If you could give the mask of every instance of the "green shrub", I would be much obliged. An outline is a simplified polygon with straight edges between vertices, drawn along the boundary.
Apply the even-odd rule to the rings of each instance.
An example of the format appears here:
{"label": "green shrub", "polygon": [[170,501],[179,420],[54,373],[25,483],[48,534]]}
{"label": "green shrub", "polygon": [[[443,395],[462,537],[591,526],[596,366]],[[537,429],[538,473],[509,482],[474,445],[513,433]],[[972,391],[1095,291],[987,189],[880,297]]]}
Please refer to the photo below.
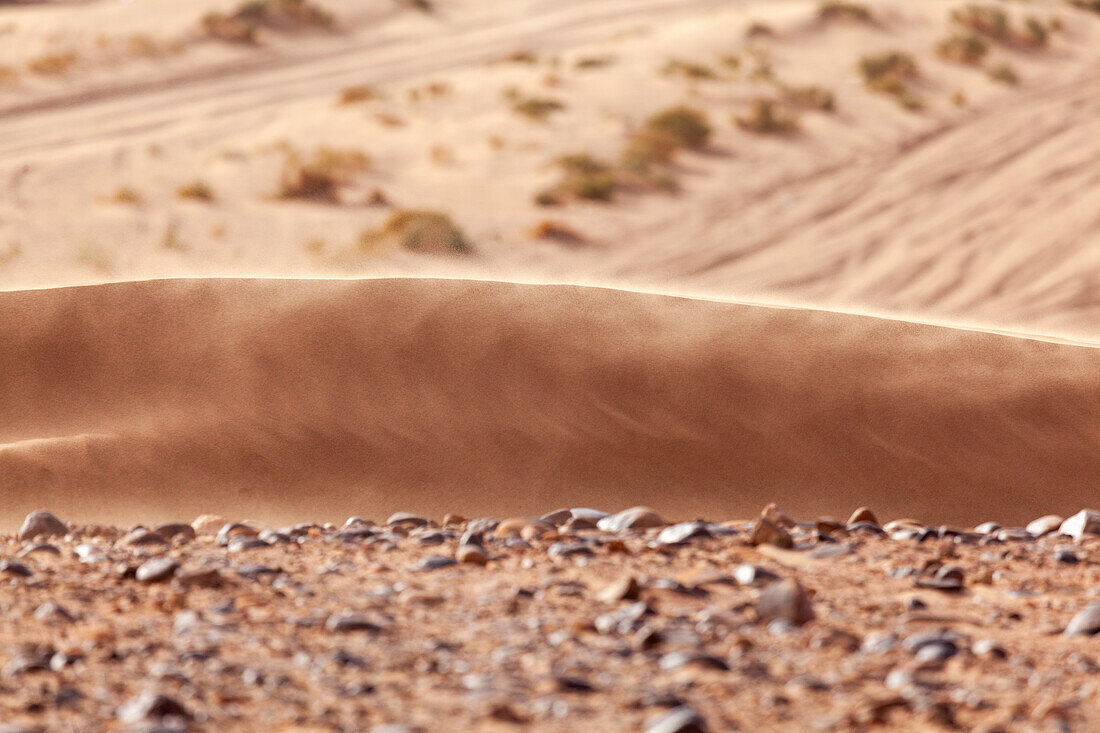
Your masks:
{"label": "green shrub", "polygon": [[445,213],[427,210],[409,210],[403,209],[392,212],[381,228],[364,231],[360,237],[359,244],[362,249],[372,249],[380,241],[396,240],[402,248],[412,252],[430,254],[469,254],[473,252],[473,248],[463,233]]}
{"label": "green shrub", "polygon": [[177,196],[182,199],[206,202],[211,202],[216,198],[212,189],[206,182],[200,180],[196,180],[177,188]]}
{"label": "green shrub", "polygon": [[922,108],[923,104],[912,92],[909,87],[909,82],[919,77],[918,67],[914,59],[907,53],[896,51],[890,51],[862,58],[859,64],[859,68],[868,89],[875,92],[892,96],[903,108],[911,111]]}
{"label": "green shrub", "polygon": [[650,116],[645,122],[644,128],[652,132],[668,135],[680,146],[690,148],[699,148],[705,145],[712,132],[703,113],[687,106],[675,106]]}
{"label": "green shrub", "polygon": [[948,61],[970,65],[979,65],[989,51],[989,45],[980,35],[972,34],[956,34],[942,40],[936,46],[937,55]]}
{"label": "green shrub", "polygon": [[830,91],[821,87],[815,86],[798,87],[782,85],[780,86],[784,101],[791,107],[802,110],[826,112],[830,113],[835,111],[836,106],[835,95]]}
{"label": "green shrub", "polygon": [[1019,82],[1019,77],[1013,68],[1007,64],[999,64],[989,70],[988,75],[991,80],[1011,86],[1016,86]]}
{"label": "green shrub", "polygon": [[669,59],[661,70],[661,74],[666,75],[678,75],[694,79],[712,79],[716,77],[715,73],[711,68],[701,64],[675,59]]}
{"label": "green shrub", "polygon": [[547,116],[553,112],[562,110],[566,107],[560,101],[548,98],[528,98],[518,100],[513,103],[512,108],[515,112],[531,119],[540,120],[544,120]]}
{"label": "green shrub", "polygon": [[827,0],[818,7],[817,16],[823,20],[844,20],[868,23],[873,20],[872,13],[866,6],[841,0]]}
{"label": "green shrub", "polygon": [[741,116],[735,116],[734,120],[738,127],[749,132],[760,134],[788,134],[797,130],[799,125],[797,116],[783,110],[779,106],[774,100],[760,98],[753,101],[748,114]]}

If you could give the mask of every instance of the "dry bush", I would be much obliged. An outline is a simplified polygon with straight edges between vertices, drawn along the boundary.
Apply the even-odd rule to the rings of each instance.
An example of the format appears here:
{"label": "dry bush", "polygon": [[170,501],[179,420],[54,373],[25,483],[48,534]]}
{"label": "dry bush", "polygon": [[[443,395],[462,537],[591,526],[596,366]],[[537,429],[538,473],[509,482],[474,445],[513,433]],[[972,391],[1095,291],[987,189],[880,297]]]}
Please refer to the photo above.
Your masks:
{"label": "dry bush", "polygon": [[557,100],[548,98],[536,98],[532,97],[515,101],[512,106],[513,111],[531,119],[542,121],[553,112],[562,110],[565,108],[564,104]]}
{"label": "dry bush", "polygon": [[970,5],[964,8],[955,9],[951,14],[951,19],[966,28],[995,40],[1007,42],[1011,36],[1010,23],[1007,13],[1001,8],[994,6]]}
{"label": "dry bush", "polygon": [[989,45],[981,36],[972,33],[968,34],[955,34],[940,41],[935,48],[938,56],[945,60],[966,65],[978,65],[983,61],[989,50]]}
{"label": "dry bush", "polygon": [[891,51],[861,58],[859,68],[867,88],[875,92],[892,96],[904,108],[910,110],[920,109],[923,105],[909,88],[909,82],[920,77],[916,62],[909,54],[898,51]]}
{"label": "dry bush", "polygon": [[429,254],[469,254],[473,252],[473,248],[463,233],[445,213],[426,210],[401,210],[393,211],[381,228],[364,231],[359,238],[360,249],[373,250],[378,243],[386,241],[396,241],[405,249],[413,252]]}
{"label": "dry bush", "polygon": [[1002,63],[990,69],[988,75],[991,80],[1011,86],[1016,86],[1019,82],[1019,77],[1013,68],[1008,64]]}
{"label": "dry bush", "polygon": [[215,200],[215,195],[212,189],[205,181],[200,180],[196,180],[180,186],[177,190],[177,195],[180,199],[207,202],[211,202]]}
{"label": "dry bush", "polygon": [[134,206],[139,205],[143,202],[143,198],[140,193],[131,187],[127,186],[122,186],[115,191],[108,199],[109,202],[125,205],[130,205]]}
{"label": "dry bush", "polygon": [[782,109],[778,103],[773,100],[762,98],[753,101],[748,114],[734,117],[735,124],[742,129],[757,134],[771,134],[780,135],[793,133],[798,130],[799,124],[797,116]]}
{"label": "dry bush", "polygon": [[695,79],[712,79],[716,77],[715,73],[711,68],[701,64],[677,59],[669,59],[659,72],[663,75],[677,75]]}
{"label": "dry bush", "polygon": [[705,145],[712,131],[703,113],[695,109],[685,106],[675,106],[654,114],[645,121],[645,129],[655,133],[661,133],[669,135],[681,146],[691,148],[700,148]]}
{"label": "dry bush", "polygon": [[524,64],[528,64],[532,65],[538,63],[538,56],[533,52],[529,50],[518,50],[500,59],[504,62]]}
{"label": "dry bush", "polygon": [[748,27],[745,34],[747,38],[751,39],[755,38],[770,37],[775,35],[774,30],[769,26],[762,22],[753,22]]}
{"label": "dry bush", "polygon": [[201,26],[206,35],[221,40],[243,43],[254,43],[259,29],[264,28],[287,32],[311,28],[328,28],[334,24],[334,18],[329,12],[310,0],[248,0],[230,14],[211,12],[202,17]]}
{"label": "dry bush", "polygon": [[836,107],[835,95],[830,91],[818,86],[808,86],[800,87],[780,85],[780,89],[783,95],[784,102],[795,109],[831,113],[835,111]]}
{"label": "dry bush", "polygon": [[344,105],[349,105],[369,101],[380,97],[377,91],[374,87],[367,85],[357,85],[343,89],[340,93],[339,100],[339,104]]}
{"label": "dry bush", "polygon": [[817,13],[819,18],[826,21],[835,20],[843,20],[867,23],[872,22],[873,18],[871,11],[865,5],[839,0],[828,0],[819,6]]}
{"label": "dry bush", "polygon": [[742,64],[741,56],[734,54],[724,54],[719,57],[719,63],[732,71],[740,71]]}
{"label": "dry bush", "polygon": [[0,65],[0,86],[3,86],[13,84],[18,80],[18,71],[12,67],[4,65]]}
{"label": "dry bush", "polygon": [[647,128],[637,131],[629,137],[620,154],[620,164],[624,170],[632,174],[641,175],[647,174],[656,166],[669,164],[680,145],[676,138],[666,132]]}
{"label": "dry bush", "polygon": [[615,58],[608,56],[601,56],[599,57],[583,57],[577,60],[574,65],[575,69],[586,70],[595,69],[607,67],[615,62]]}
{"label": "dry bush", "polygon": [[74,51],[63,51],[65,52],[47,53],[35,58],[28,62],[27,67],[32,73],[43,75],[59,75],[68,72],[79,60],[79,54]]}
{"label": "dry bush", "polygon": [[1043,25],[1041,21],[1034,17],[1029,16],[1024,21],[1023,29],[1016,33],[1017,42],[1026,47],[1031,48],[1042,48],[1048,45],[1051,29]]}
{"label": "dry bush", "polygon": [[1068,0],[1069,4],[1075,7],[1085,10],[1097,13],[1100,13],[1100,0]]}
{"label": "dry bush", "polygon": [[532,238],[537,239],[557,242],[562,244],[573,245],[584,244],[587,240],[583,235],[567,225],[549,219],[545,219],[540,221],[529,230],[529,234]]}
{"label": "dry bush", "polygon": [[562,179],[555,186],[536,195],[535,200],[538,205],[556,205],[570,199],[575,199],[606,202],[612,200],[619,183],[612,167],[586,153],[562,155],[556,162],[563,172]]}
{"label": "dry bush", "polygon": [[277,196],[282,199],[301,199],[334,203],[338,201],[339,187],[349,181],[356,174],[369,169],[370,158],[360,151],[323,147],[318,149],[310,160],[303,160],[295,151],[288,152],[281,174]]}

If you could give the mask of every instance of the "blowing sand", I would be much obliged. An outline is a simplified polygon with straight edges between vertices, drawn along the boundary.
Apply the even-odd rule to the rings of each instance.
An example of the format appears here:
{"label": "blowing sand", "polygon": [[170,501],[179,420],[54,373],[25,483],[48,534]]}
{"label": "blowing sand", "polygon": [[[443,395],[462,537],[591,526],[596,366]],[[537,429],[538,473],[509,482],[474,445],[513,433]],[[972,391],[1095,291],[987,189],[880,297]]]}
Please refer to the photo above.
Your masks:
{"label": "blowing sand", "polygon": [[8,521],[42,505],[89,519],[170,518],[210,511],[280,520],[307,515],[333,519],[351,512],[374,516],[412,505],[422,511],[524,514],[555,504],[651,505],[672,517],[741,516],[772,499],[804,513],[843,513],[855,495],[887,513],[937,520],[1022,522],[1047,511],[1071,512],[1090,502],[1100,473],[1098,349],[839,313],[740,305],[593,288],[451,280],[287,281],[225,280],[126,283],[1,294],[0,410],[5,415],[0,452]]}

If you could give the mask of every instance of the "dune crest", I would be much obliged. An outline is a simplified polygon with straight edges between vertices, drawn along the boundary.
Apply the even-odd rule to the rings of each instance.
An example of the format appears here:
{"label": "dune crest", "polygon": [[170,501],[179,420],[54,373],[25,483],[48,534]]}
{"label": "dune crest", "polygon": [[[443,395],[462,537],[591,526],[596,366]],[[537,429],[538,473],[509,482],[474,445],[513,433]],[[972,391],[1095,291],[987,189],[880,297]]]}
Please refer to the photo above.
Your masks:
{"label": "dune crest", "polygon": [[756,307],[595,288],[453,280],[220,280],[149,281],[0,294],[0,479],[6,524],[41,505],[88,520],[191,516],[206,511],[271,518],[379,514],[400,508],[519,514],[567,504],[650,504],[672,517],[747,513],[773,498],[797,513],[845,513],[853,503],[871,504],[885,513],[964,523],[981,517],[1020,522],[1046,511],[1073,511],[1092,500],[1100,475],[1100,350],[830,312]]}

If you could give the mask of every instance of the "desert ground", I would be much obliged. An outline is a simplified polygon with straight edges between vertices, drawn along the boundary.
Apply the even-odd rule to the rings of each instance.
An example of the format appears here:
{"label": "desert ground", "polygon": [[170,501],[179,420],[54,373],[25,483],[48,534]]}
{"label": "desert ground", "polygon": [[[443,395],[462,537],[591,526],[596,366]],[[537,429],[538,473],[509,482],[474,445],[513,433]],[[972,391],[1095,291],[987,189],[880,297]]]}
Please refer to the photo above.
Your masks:
{"label": "desert ground", "polygon": [[715,0],[0,0],[0,532],[0,732],[132,730],[650,730],[1090,730],[1096,728],[1096,582],[1100,472],[1100,4],[1094,0],[881,1]]}

